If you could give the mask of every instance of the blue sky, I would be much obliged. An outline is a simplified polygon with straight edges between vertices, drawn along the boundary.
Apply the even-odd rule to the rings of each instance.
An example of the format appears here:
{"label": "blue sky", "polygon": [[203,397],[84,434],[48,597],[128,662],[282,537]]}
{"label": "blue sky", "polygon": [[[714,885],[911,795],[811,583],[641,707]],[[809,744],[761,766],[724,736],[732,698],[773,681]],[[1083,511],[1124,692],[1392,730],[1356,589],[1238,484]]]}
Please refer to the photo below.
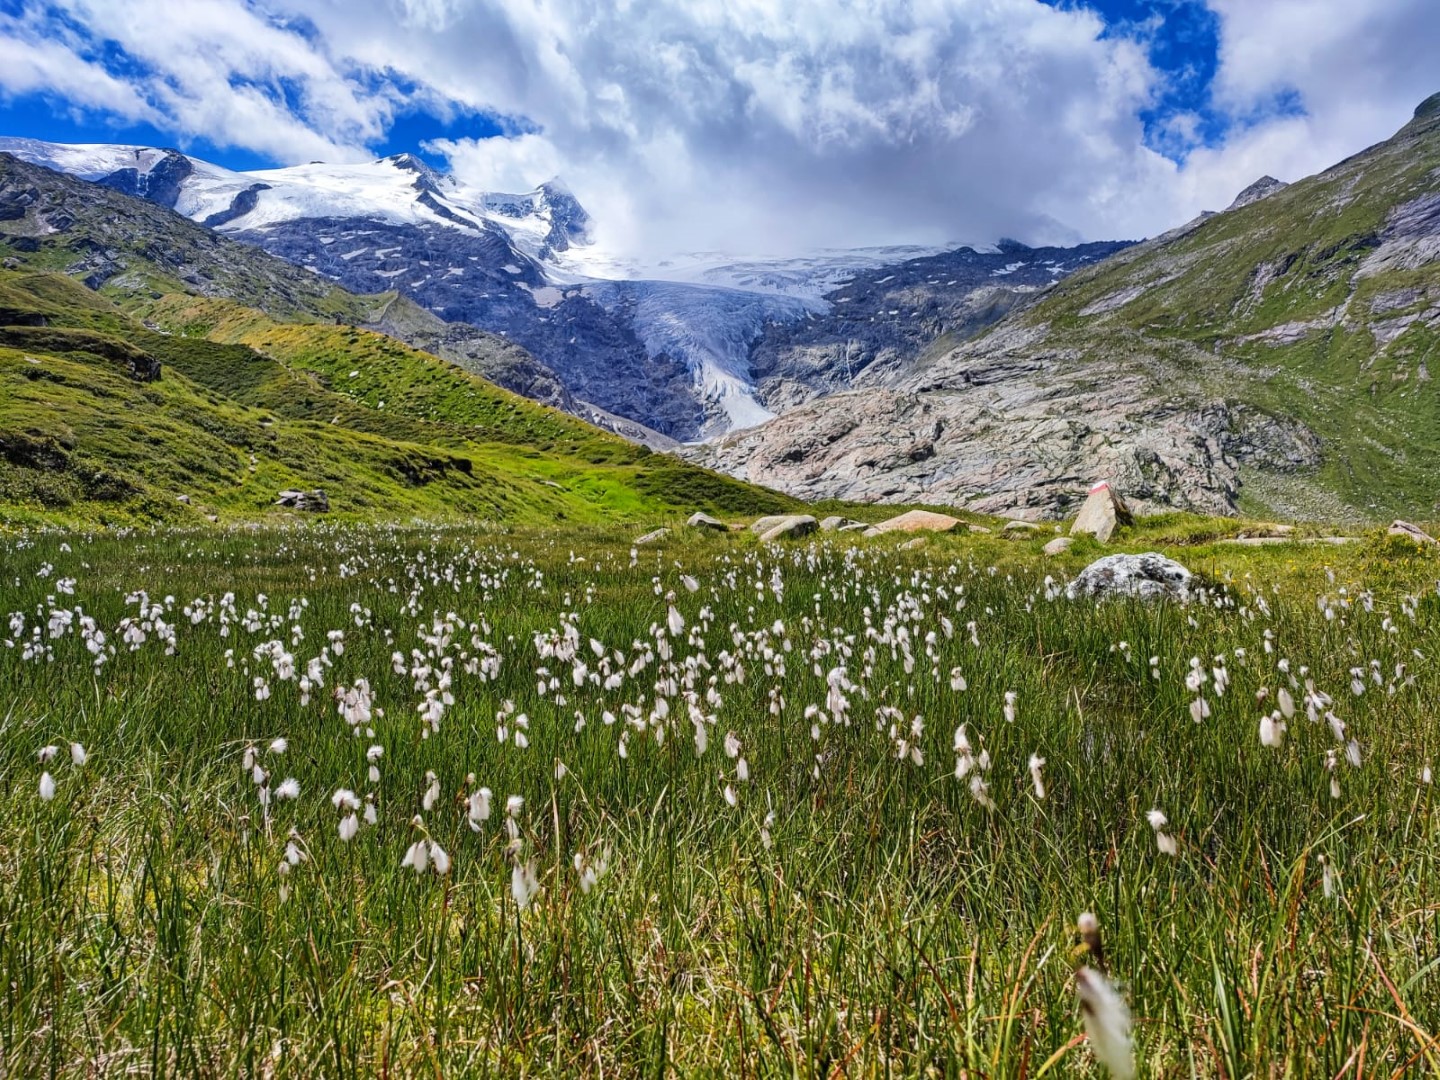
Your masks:
{"label": "blue sky", "polygon": [[173,146],[237,170],[416,151],[478,184],[507,191],[563,175],[617,249],[704,246],[803,248],[861,243],[984,240],[1008,234],[1036,241],[1146,235],[1219,205],[1264,172],[1295,180],[1394,132],[1420,99],[1440,88],[1440,3],[1429,0],[866,0],[301,0],[0,0],[0,133],[61,141],[119,141]]}

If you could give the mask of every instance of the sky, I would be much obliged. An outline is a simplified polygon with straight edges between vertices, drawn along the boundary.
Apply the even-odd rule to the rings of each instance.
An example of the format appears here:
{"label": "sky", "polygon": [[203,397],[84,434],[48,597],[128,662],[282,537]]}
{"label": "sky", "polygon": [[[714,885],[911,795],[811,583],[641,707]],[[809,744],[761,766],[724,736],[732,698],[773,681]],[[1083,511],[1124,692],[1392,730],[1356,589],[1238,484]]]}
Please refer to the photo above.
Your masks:
{"label": "sky", "polygon": [[61,141],[107,141],[172,146],[225,167],[251,169],[313,161],[355,161],[410,150],[490,190],[525,190],[558,175],[590,211],[604,247],[640,256],[704,249],[757,255],[894,243],[988,242],[1006,236],[1032,243],[1149,236],[1227,203],[1262,174],[1294,181],[1391,135],[1440,84],[1440,3],[1435,0],[622,0],[78,0],[0,0],[0,133]]}

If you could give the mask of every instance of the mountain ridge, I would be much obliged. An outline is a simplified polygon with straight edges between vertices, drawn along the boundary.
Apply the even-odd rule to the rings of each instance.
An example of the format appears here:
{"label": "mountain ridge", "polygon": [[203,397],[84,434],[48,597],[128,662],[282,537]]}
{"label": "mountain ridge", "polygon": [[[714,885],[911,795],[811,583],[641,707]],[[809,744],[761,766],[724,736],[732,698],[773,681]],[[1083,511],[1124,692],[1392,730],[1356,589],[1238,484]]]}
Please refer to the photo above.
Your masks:
{"label": "mountain ridge", "polygon": [[[166,149],[97,144],[77,146],[0,138],[0,149],[161,204],[364,294],[396,289],[447,322],[464,322],[504,336],[524,347],[584,410],[654,429],[651,445],[708,438],[765,420],[809,395],[847,385],[854,358],[812,350],[792,365],[774,347],[786,327],[803,327],[837,313],[825,294],[918,256],[977,262],[963,295],[933,296],[923,324],[962,336],[984,324],[995,305],[972,304],[962,318],[945,317],[966,309],[969,291],[988,286],[988,272],[1005,272],[1016,251],[1003,244],[923,251],[832,253],[824,257],[699,266],[667,278],[593,277],[588,214],[561,183],[552,180],[522,195],[481,192],[437,171],[412,154],[347,165],[312,164],[246,173],[232,172]],[[914,332],[880,327],[865,347],[894,363],[918,353]],[[876,308],[877,321],[898,318],[901,308]],[[1032,281],[1012,283],[1039,286],[1055,277],[1042,270]],[[787,388],[778,394],[759,385],[779,378]],[[529,378],[508,384],[519,392],[539,383]]]}

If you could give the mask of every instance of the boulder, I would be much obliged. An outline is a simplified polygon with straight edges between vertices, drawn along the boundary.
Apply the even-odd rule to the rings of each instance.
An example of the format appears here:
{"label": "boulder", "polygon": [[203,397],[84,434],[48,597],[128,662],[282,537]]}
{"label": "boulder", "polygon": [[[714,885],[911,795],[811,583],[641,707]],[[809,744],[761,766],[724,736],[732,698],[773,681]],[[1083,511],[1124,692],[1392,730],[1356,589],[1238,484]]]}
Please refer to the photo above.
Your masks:
{"label": "boulder", "polygon": [[781,518],[760,534],[760,540],[767,543],[783,539],[791,539],[805,536],[817,531],[818,521],[811,515],[790,515]]}
{"label": "boulder", "polygon": [[931,531],[936,532],[951,532],[965,524],[958,519],[948,515],[922,510],[913,510],[876,524],[866,535],[876,535],[892,531],[911,532]]}
{"label": "boulder", "polygon": [[275,505],[286,508],[310,512],[329,512],[330,506],[327,495],[321,488],[308,491],[294,490],[284,490],[279,492]]}
{"label": "boulder", "polygon": [[1068,550],[1075,542],[1074,537],[1062,536],[1050,540],[1042,549],[1044,554],[1051,556],[1057,556],[1062,554]]}
{"label": "boulder", "polygon": [[1387,534],[1391,536],[1405,536],[1421,545],[1436,545],[1440,542],[1413,524],[1398,519],[1387,529]]}
{"label": "boulder", "polygon": [[670,530],[666,528],[659,528],[633,540],[635,545],[641,545],[651,544],[660,541],[669,535]]}
{"label": "boulder", "polygon": [[1070,530],[1071,535],[1082,534],[1094,535],[1100,543],[1107,543],[1119,526],[1133,524],[1133,517],[1121,497],[1113,491],[1107,481],[1100,481],[1091,488],[1088,496]]}
{"label": "boulder", "polygon": [[1156,552],[1135,555],[1120,554],[1103,557],[1087,566],[1066,588],[1066,596],[1073,600],[1078,598],[1103,599],[1119,597],[1132,597],[1144,600],[1157,599],[1188,600],[1192,574],[1182,565]]}
{"label": "boulder", "polygon": [[819,529],[826,532],[835,531],[841,531],[858,528],[863,529],[868,527],[867,523],[859,522],[840,516],[831,516],[819,521]]}
{"label": "boulder", "polygon": [[759,518],[750,525],[750,531],[758,535],[762,534],[793,515],[770,515]]}
{"label": "boulder", "polygon": [[687,521],[687,526],[694,528],[716,531],[728,531],[729,527],[723,522],[702,512],[696,512]]}

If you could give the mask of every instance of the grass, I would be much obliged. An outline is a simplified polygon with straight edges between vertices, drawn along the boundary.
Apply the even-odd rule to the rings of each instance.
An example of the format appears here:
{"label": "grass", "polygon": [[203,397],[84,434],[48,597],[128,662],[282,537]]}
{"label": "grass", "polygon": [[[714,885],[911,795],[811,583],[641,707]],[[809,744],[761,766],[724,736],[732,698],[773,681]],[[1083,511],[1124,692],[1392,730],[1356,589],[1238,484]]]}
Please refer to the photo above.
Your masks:
{"label": "grass", "polygon": [[[845,537],[764,548],[748,535],[688,535],[632,552],[633,529],[440,529],[325,524],[276,530],[28,531],[0,537],[8,627],[0,669],[0,1049],[7,1075],[803,1075],[1100,1076],[1074,1001],[1078,913],[1099,915],[1111,977],[1130,1004],[1141,1075],[1417,1075],[1437,1068],[1440,1003],[1436,806],[1420,771],[1436,757],[1440,557],[1377,535],[1347,547],[1225,548],[1202,519],[1175,515],[1139,523],[1126,547],[1168,546],[1212,585],[1206,600],[1188,605],[1078,604],[1046,592],[1096,554],[1087,540],[1056,560],[1040,556],[1045,538],[933,537],[919,550]],[[1260,745],[1256,724],[1284,686],[1300,700],[1307,680],[1332,697],[1346,737],[1298,712],[1280,749]],[[343,844],[330,794],[342,786],[375,798],[377,822]],[[958,725],[988,758],[989,809],[954,774]],[[354,734],[331,695],[364,677],[380,711]],[[445,876],[401,866],[408,845],[427,834],[453,859]],[[255,745],[270,790],[294,776],[300,797],[263,806],[242,758]],[[463,796],[480,784],[494,790],[494,815],[472,832]],[[515,864],[532,866],[540,891],[521,910],[511,886]],[[324,674],[307,704],[279,653]],[[1192,722],[1191,657],[1199,658],[1211,717]],[[1178,852],[1161,854],[1145,812],[1163,809]],[[587,893],[573,863],[576,852],[609,868]],[[107,635],[99,667],[81,639],[83,617]],[[416,709],[445,694],[454,696],[432,729]],[[510,853],[504,802],[524,796]],[[1045,798],[1036,797],[1026,763],[1044,757]],[[842,719],[826,683],[832,669],[850,707]],[[367,779],[369,745],[383,746],[378,783]],[[897,757],[898,737],[919,745],[924,761]],[[48,803],[36,792],[46,769],[58,788]],[[88,748],[84,767],[69,764],[68,741]],[[429,770],[440,794],[425,810]],[[666,630],[672,603],[686,626]]]}

